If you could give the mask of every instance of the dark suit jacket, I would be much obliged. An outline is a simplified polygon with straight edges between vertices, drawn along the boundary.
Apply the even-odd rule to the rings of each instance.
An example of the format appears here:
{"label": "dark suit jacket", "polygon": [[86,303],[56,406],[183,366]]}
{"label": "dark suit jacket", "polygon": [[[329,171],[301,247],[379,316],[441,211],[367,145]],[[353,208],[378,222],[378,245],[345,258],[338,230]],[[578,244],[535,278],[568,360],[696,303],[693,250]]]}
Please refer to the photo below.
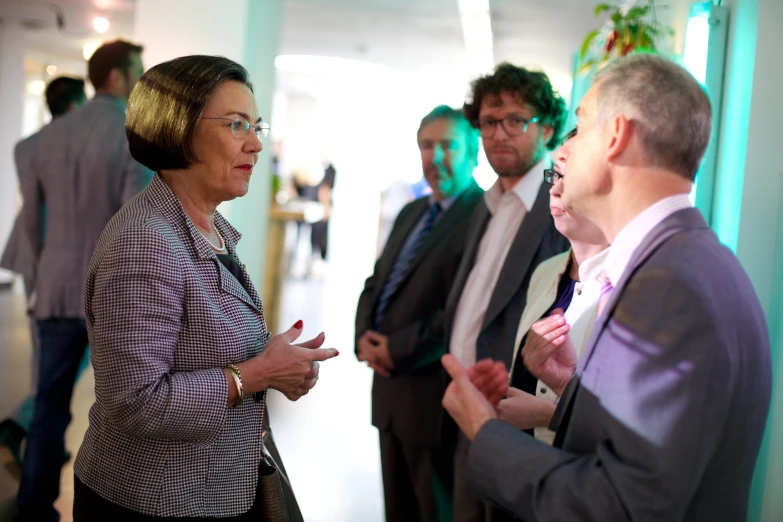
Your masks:
{"label": "dark suit jacket", "polygon": [[[533,272],[541,262],[570,248],[569,241],[556,230],[549,208],[549,185],[542,184],[535,202],[525,217],[510,248],[488,306],[477,342],[477,360],[488,357],[504,362],[506,367],[510,368],[518,326],[526,303],[528,285]],[[446,305],[445,320],[447,347],[458,303],[470,272],[474,265],[480,243],[491,217],[486,204],[482,201],[474,215],[468,239],[468,245]],[[532,172],[527,175],[540,175]]]}
{"label": "dark suit jacket", "polygon": [[612,521],[636,520],[701,522],[746,520],[751,481],[766,422],[771,396],[771,372],[769,336],[764,315],[749,279],[733,254],[720,243],[696,209],[686,209],[669,216],[643,240],[611,297],[581,357],[577,374],[562,396],[551,426],[562,440],[562,449],[548,446],[496,420],[486,424],[474,439],[468,461],[473,491],[511,511],[527,522],[557,520]]}
{"label": "dark suit jacket", "polygon": [[[380,331],[389,337],[389,349],[396,368],[391,379],[375,375],[372,394],[372,423],[382,431],[390,431],[405,442],[420,444],[440,444],[440,428],[444,414],[441,404],[446,376],[438,359],[445,353],[443,322],[443,309],[465,248],[465,240],[471,216],[476,206],[482,199],[483,192],[474,181],[440,219],[426,238],[408,269],[403,282],[392,297],[384,314]],[[427,198],[420,198],[404,207],[399,214],[387,243],[359,299],[356,320],[356,340],[366,329],[373,329],[373,317],[376,303],[396,259],[408,236],[430,204]]]}

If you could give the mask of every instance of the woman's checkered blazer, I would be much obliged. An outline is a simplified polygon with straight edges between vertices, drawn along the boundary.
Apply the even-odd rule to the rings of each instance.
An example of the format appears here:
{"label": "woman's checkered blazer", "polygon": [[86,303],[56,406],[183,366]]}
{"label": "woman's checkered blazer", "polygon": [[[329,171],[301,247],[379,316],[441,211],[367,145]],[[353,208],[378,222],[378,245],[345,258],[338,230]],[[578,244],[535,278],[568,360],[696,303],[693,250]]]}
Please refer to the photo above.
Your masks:
{"label": "woman's checkered blazer", "polygon": [[[89,414],[89,427],[75,462],[75,474],[89,487],[109,501],[150,516],[219,517],[241,514],[250,508],[254,498],[261,448],[263,403],[248,397],[238,409],[227,408],[228,388],[222,368],[228,364],[244,361],[259,353],[269,338],[260,299],[245,271],[250,290],[249,295],[232,274],[225,269],[166,184],[156,175],[151,184],[122,208],[107,225],[91,258],[85,290],[85,308],[95,376],[96,401]],[[214,220],[232,256],[241,235],[217,212]]]}

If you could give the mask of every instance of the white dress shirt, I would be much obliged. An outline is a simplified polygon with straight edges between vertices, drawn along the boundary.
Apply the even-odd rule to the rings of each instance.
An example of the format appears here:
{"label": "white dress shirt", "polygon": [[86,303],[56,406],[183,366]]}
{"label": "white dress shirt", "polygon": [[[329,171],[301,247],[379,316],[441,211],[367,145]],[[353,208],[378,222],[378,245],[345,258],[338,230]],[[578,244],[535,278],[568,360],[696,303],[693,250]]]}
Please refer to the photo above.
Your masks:
{"label": "white dress shirt", "polygon": [[449,350],[466,368],[476,363],[476,344],[487,309],[500,273],[512,244],[527,212],[535,203],[543,178],[542,174],[545,164],[545,157],[540,162],[530,169],[512,189],[503,193],[500,179],[484,194],[485,202],[492,215],[480,243],[475,262],[465,283],[455,314],[454,324],[450,338]]}
{"label": "white dress shirt", "polygon": [[[573,297],[564,315],[566,322],[570,327],[568,335],[576,352],[577,361],[592,333],[595,323],[600,295],[603,283],[601,277],[604,272],[604,264],[614,247],[610,247],[582,262],[579,267],[579,280],[575,285]],[[558,398],[554,391],[539,379],[535,395],[540,398],[555,402]],[[536,427],[533,432],[536,438],[551,445],[554,440],[555,433],[544,427]],[[560,277],[568,277],[568,274],[564,274]]]}
{"label": "white dress shirt", "polygon": [[646,209],[626,225],[619,233],[612,244],[611,252],[604,262],[606,275],[613,286],[617,285],[631,260],[634,253],[645,237],[660,223],[675,212],[693,207],[687,194],[679,194],[662,199]]}

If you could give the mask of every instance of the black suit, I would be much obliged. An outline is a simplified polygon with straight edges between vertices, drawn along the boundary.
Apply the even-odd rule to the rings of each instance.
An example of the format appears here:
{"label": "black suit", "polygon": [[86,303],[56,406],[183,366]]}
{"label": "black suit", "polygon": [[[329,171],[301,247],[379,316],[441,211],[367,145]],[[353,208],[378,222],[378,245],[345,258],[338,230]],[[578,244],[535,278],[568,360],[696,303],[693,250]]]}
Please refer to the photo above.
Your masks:
{"label": "black suit", "polygon": [[[528,211],[519,228],[503,265],[486,311],[477,342],[477,361],[488,357],[502,362],[510,369],[518,326],[526,304],[527,292],[531,276],[541,262],[570,248],[569,241],[556,230],[549,208],[549,185],[542,184],[532,208]],[[483,201],[477,208],[472,222],[465,254],[447,301],[444,319],[447,346],[458,304],[468,278],[474,266],[480,243],[492,215]],[[455,484],[455,521],[478,522],[485,519],[483,502],[468,493],[463,470],[468,440],[461,436],[457,454]],[[537,171],[526,175],[541,175]]]}
{"label": "black suit", "polygon": [[[454,446],[442,445],[441,428],[445,414],[441,404],[445,383],[445,374],[438,359],[446,352],[444,340],[443,317],[444,307],[464,251],[467,232],[473,211],[482,198],[483,192],[473,181],[436,223],[416,253],[396,293],[391,296],[380,326],[380,333],[388,336],[389,352],[396,367],[391,378],[375,375],[372,394],[372,422],[380,431],[387,522],[424,520],[434,522],[451,519]],[[373,326],[374,312],[383,287],[406,240],[429,208],[429,198],[420,198],[404,207],[398,216],[387,243],[359,300],[356,319],[356,339]]]}

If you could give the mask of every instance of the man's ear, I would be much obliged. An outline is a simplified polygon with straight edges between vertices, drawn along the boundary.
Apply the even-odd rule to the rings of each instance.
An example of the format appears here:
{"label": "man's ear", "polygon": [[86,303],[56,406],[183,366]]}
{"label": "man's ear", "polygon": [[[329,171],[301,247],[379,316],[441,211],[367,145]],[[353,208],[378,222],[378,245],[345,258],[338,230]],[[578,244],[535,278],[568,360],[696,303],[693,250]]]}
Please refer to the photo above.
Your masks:
{"label": "man's ear", "polygon": [[120,85],[126,80],[124,72],[118,68],[113,68],[109,73],[108,82],[107,82],[110,87],[114,87]]}
{"label": "man's ear", "polygon": [[616,158],[622,154],[627,148],[634,131],[633,125],[633,121],[629,119],[624,115],[618,114],[612,120],[609,126],[608,133],[609,133],[606,154],[607,152],[607,160],[611,160]]}
{"label": "man's ear", "polygon": [[544,125],[540,128],[544,129],[542,131],[544,145],[545,149],[547,145],[552,138],[554,134],[554,130],[551,126],[547,125]]}

